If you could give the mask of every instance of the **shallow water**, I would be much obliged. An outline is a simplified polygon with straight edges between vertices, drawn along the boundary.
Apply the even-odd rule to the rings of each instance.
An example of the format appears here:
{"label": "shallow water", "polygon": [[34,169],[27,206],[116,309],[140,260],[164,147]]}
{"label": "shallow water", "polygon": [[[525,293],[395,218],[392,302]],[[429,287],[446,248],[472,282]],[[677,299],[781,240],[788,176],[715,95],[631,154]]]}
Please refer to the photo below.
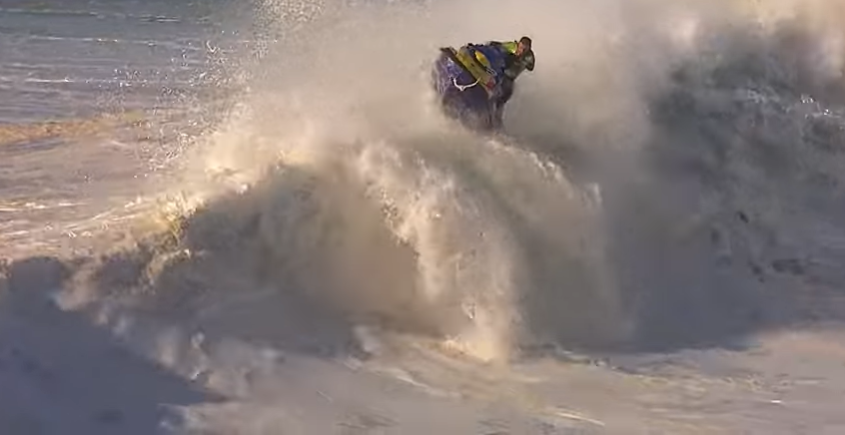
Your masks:
{"label": "shallow water", "polygon": [[[66,237],[61,232],[73,234],[72,224],[103,214],[114,215],[114,208],[131,204],[152,187],[155,176],[169,166],[186,146],[188,136],[201,128],[209,111],[196,107],[201,99],[210,107],[223,90],[215,90],[218,58],[238,40],[216,14],[231,12],[222,1],[217,8],[184,2],[9,2],[0,7],[0,98],[0,196],[6,218],[2,237],[5,245],[49,244],[47,240]],[[219,46],[228,40],[230,47]]]}

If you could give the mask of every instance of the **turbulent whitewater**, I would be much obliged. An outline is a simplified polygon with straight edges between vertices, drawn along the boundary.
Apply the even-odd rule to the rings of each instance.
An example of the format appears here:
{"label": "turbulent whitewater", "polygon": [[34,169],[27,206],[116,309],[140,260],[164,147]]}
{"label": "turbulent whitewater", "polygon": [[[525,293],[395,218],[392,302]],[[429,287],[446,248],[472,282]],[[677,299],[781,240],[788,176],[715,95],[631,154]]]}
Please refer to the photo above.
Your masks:
{"label": "turbulent whitewater", "polygon": [[[16,433],[631,433],[834,433],[845,426],[833,400],[845,391],[841,370],[845,237],[842,180],[845,139],[845,10],[832,1],[774,2],[548,1],[268,1],[190,3],[186,2],[12,4],[0,6],[0,163],[0,240],[4,257],[0,286],[0,390],[14,392],[0,405],[0,425]],[[506,135],[478,136],[444,117],[435,106],[426,80],[438,47],[525,35],[533,38],[538,67],[520,78],[504,118]]]}

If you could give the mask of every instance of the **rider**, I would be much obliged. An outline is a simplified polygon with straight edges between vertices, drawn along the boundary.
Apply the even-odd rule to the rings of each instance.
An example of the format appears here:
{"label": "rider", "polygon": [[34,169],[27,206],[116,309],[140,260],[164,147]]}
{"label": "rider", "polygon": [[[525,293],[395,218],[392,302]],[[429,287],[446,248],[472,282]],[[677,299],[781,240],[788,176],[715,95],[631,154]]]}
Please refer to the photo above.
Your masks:
{"label": "rider", "polygon": [[500,84],[502,91],[498,102],[500,107],[504,105],[512,96],[516,79],[524,70],[533,71],[535,64],[535,57],[532,48],[532,42],[531,38],[527,36],[523,36],[517,41],[500,42],[496,41],[489,42],[489,45],[498,48],[503,55],[505,60],[505,66]]}
{"label": "rider", "polygon": [[[527,36],[522,36],[519,40],[502,42],[496,41],[490,41],[483,45],[467,45],[486,55],[487,60],[496,60],[495,62],[487,62],[486,66],[495,72],[497,91],[492,94],[495,123],[500,124],[503,112],[504,106],[513,95],[516,79],[524,70],[533,71],[535,66],[535,57],[532,47],[532,39]],[[489,53],[492,48],[494,53]]]}
{"label": "rider", "polygon": [[491,41],[484,44],[468,44],[457,50],[450,48],[441,48],[445,55],[449,56],[455,63],[460,65],[478,81],[471,84],[462,84],[462,88],[480,85],[487,89],[489,101],[493,110],[494,123],[500,124],[503,106],[512,97],[515,79],[525,70],[533,71],[535,63],[534,54],[531,48],[531,38],[524,36],[517,41],[509,41],[505,42]]}

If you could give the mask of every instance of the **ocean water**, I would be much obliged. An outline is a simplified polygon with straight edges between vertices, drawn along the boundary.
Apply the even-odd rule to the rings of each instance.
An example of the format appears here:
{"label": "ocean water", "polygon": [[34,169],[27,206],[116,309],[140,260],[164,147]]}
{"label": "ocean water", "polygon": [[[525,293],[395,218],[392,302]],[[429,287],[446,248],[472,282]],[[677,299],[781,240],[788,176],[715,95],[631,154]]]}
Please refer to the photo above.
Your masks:
{"label": "ocean water", "polygon": [[[845,425],[837,404],[845,389],[842,373],[845,239],[842,174],[845,139],[845,11],[836,1],[721,2],[495,0],[423,1],[5,1],[0,4],[0,392],[0,434],[313,434],[346,433],[564,434],[839,433]],[[500,136],[486,137],[464,130],[439,114],[427,86],[427,67],[440,46],[524,36],[533,37],[538,69],[520,78]]]}

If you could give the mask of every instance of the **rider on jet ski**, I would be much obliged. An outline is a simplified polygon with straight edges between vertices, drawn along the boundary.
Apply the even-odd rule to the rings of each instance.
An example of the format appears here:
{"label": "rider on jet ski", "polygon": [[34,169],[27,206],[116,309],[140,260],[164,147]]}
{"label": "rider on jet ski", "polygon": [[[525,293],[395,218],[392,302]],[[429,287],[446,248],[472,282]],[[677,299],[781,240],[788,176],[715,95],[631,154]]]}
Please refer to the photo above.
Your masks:
{"label": "rider on jet ski", "polygon": [[500,82],[501,91],[496,108],[498,113],[497,116],[501,119],[501,111],[508,100],[512,97],[516,79],[524,70],[533,71],[535,66],[535,57],[532,48],[532,41],[528,36],[523,36],[520,40],[504,42],[493,41],[487,44],[499,49],[502,53],[505,61],[505,65]]}
{"label": "rider on jet ski", "polygon": [[475,83],[462,85],[455,83],[461,90],[465,88],[481,84],[487,91],[490,108],[496,124],[501,124],[501,118],[504,105],[511,97],[513,93],[515,80],[524,70],[533,71],[535,64],[535,58],[531,46],[532,41],[529,37],[524,36],[517,41],[509,41],[505,42],[493,41],[481,45],[473,44],[468,44],[457,50],[449,48],[441,49],[476,79]]}

